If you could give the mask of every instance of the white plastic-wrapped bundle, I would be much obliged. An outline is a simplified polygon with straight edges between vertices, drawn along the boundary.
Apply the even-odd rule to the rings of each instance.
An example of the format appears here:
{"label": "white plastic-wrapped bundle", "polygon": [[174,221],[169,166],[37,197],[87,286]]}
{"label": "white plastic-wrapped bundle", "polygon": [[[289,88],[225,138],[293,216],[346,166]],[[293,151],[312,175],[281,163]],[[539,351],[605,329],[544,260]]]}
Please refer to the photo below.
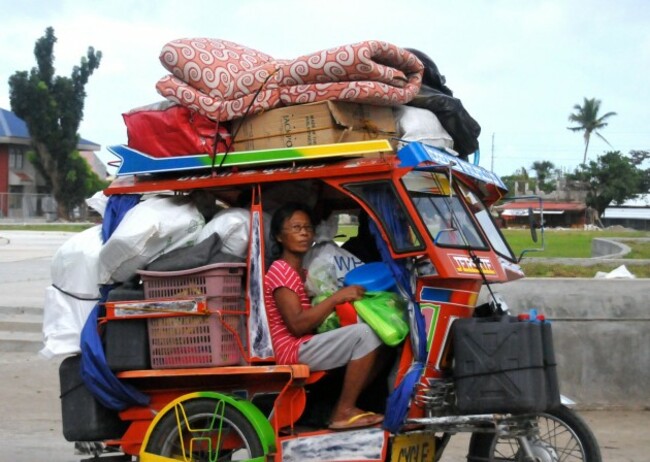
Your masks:
{"label": "white plastic-wrapped bundle", "polygon": [[99,278],[101,283],[123,282],[134,276],[137,270],[141,269],[161,255],[177,248],[194,245],[205,223],[203,216],[192,203],[182,198],[156,196],[138,204],[127,212],[118,226],[100,251]]}
{"label": "white plastic-wrapped bundle", "polygon": [[85,201],[87,205],[99,213],[101,217],[104,217],[105,210],[108,202],[108,196],[104,195],[103,191],[98,191],[91,197],[86,199]]}
{"label": "white plastic-wrapped bundle", "polygon": [[204,240],[215,233],[220,237],[223,246],[221,251],[242,258],[246,257],[248,249],[250,226],[250,211],[243,208],[232,207],[218,212],[203,228],[198,237],[199,242]]}
{"label": "white plastic-wrapped bundle", "polygon": [[406,141],[414,141],[440,148],[453,149],[453,139],[441,124],[435,114],[427,109],[402,105],[394,107],[394,112],[398,131],[400,138]]}
{"label": "white plastic-wrapped bundle", "polygon": [[[242,258],[246,258],[248,253],[250,230],[250,217],[251,213],[248,209],[236,207],[231,207],[217,213],[203,228],[198,237],[199,243],[216,233],[220,238],[223,244],[222,251],[231,255]],[[270,226],[270,215],[264,213],[263,218],[265,233],[265,241],[268,245],[268,237]]]}
{"label": "white plastic-wrapped bundle", "polygon": [[98,270],[100,254],[102,247],[101,226],[97,225],[76,234],[69,238],[54,254],[51,264],[51,279],[53,284],[64,291],[80,297],[89,298],[99,298],[99,274]]}
{"label": "white plastic-wrapped bundle", "polygon": [[46,288],[43,322],[44,347],[39,353],[48,359],[58,355],[64,355],[80,353],[80,335],[84,325],[97,300],[88,300],[64,293],[52,285]]}
{"label": "white plastic-wrapped bundle", "polygon": [[74,235],[63,244],[54,255],[51,264],[51,272],[52,286],[46,288],[43,323],[44,347],[39,354],[49,358],[58,355],[74,354],[80,351],[80,333],[90,312],[99,298],[99,280],[98,269],[99,255],[102,247],[101,234],[101,226],[95,226]]}

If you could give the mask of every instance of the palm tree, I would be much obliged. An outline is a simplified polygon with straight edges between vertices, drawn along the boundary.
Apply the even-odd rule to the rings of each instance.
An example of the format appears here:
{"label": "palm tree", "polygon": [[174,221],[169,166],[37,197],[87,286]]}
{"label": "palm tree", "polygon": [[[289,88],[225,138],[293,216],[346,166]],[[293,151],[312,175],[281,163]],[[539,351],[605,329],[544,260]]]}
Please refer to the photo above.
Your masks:
{"label": "palm tree", "polygon": [[553,186],[546,183],[547,179],[551,178],[555,166],[552,162],[548,161],[536,161],[531,165],[531,169],[535,171],[539,188],[546,192],[549,192],[553,190]]}
{"label": "palm tree", "polygon": [[599,117],[598,113],[600,109],[601,101],[594,98],[590,99],[584,98],[583,106],[577,104],[572,108],[576,111],[569,115],[568,121],[573,122],[579,125],[575,127],[566,127],[570,130],[575,131],[584,131],[585,148],[583,160],[583,164],[585,164],[591,134],[594,133],[609,145],[612,145],[597,131],[609,125],[604,121],[617,113],[613,112],[609,112]]}

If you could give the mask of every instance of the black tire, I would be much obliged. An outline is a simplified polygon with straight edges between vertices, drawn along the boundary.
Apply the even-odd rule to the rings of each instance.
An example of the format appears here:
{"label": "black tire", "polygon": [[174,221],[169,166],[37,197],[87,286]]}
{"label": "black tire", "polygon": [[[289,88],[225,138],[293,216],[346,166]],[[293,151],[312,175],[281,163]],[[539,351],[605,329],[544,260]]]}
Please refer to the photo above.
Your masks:
{"label": "black tire", "polygon": [[[537,417],[540,433],[538,438],[531,441],[533,451],[537,450],[541,455],[540,459],[544,462],[601,462],[601,456],[599,447],[595,437],[585,421],[573,411],[565,406],[561,406],[556,410],[545,413],[540,413]],[[523,461],[523,455],[516,438],[497,438],[493,433],[474,433],[471,438],[467,460],[471,462]]]}
{"label": "black tire", "polygon": [[[149,439],[146,452],[175,459],[183,460],[183,451],[185,459],[195,462],[245,460],[265,455],[263,447],[258,435],[252,425],[243,414],[230,404],[214,399],[201,398],[185,401],[179,405],[187,419],[195,437],[192,454],[189,454],[191,437],[184,416],[180,413],[180,426],[177,422],[177,413],[174,409],[167,413],[156,425]],[[209,452],[206,447],[208,438],[218,453],[218,458],[211,458]]]}

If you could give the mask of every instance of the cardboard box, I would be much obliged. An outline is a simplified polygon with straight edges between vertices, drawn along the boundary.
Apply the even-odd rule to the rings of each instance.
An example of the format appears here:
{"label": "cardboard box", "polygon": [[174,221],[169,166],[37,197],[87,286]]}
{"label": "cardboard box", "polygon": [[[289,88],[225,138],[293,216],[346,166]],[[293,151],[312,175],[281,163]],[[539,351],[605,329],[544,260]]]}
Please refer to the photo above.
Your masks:
{"label": "cardboard box", "polygon": [[280,108],[246,118],[233,121],[232,134],[237,133],[233,147],[234,151],[244,151],[281,148],[383,139],[388,139],[396,136],[396,127],[392,107],[388,106],[378,106],[339,101],[326,101]]}

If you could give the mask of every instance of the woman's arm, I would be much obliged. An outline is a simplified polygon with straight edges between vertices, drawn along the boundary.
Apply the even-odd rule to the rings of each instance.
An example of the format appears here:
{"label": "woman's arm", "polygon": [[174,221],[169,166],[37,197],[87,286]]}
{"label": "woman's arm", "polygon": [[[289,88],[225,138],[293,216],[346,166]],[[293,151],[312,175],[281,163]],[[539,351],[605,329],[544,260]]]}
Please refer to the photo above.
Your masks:
{"label": "woman's arm", "polygon": [[343,288],[310,309],[303,309],[300,303],[300,299],[297,293],[285,287],[281,287],[275,290],[273,294],[278,309],[289,331],[295,336],[300,337],[312,333],[325,319],[329,314],[333,312],[336,305],[346,302],[358,300],[363,296],[364,291],[363,287],[354,285]]}

